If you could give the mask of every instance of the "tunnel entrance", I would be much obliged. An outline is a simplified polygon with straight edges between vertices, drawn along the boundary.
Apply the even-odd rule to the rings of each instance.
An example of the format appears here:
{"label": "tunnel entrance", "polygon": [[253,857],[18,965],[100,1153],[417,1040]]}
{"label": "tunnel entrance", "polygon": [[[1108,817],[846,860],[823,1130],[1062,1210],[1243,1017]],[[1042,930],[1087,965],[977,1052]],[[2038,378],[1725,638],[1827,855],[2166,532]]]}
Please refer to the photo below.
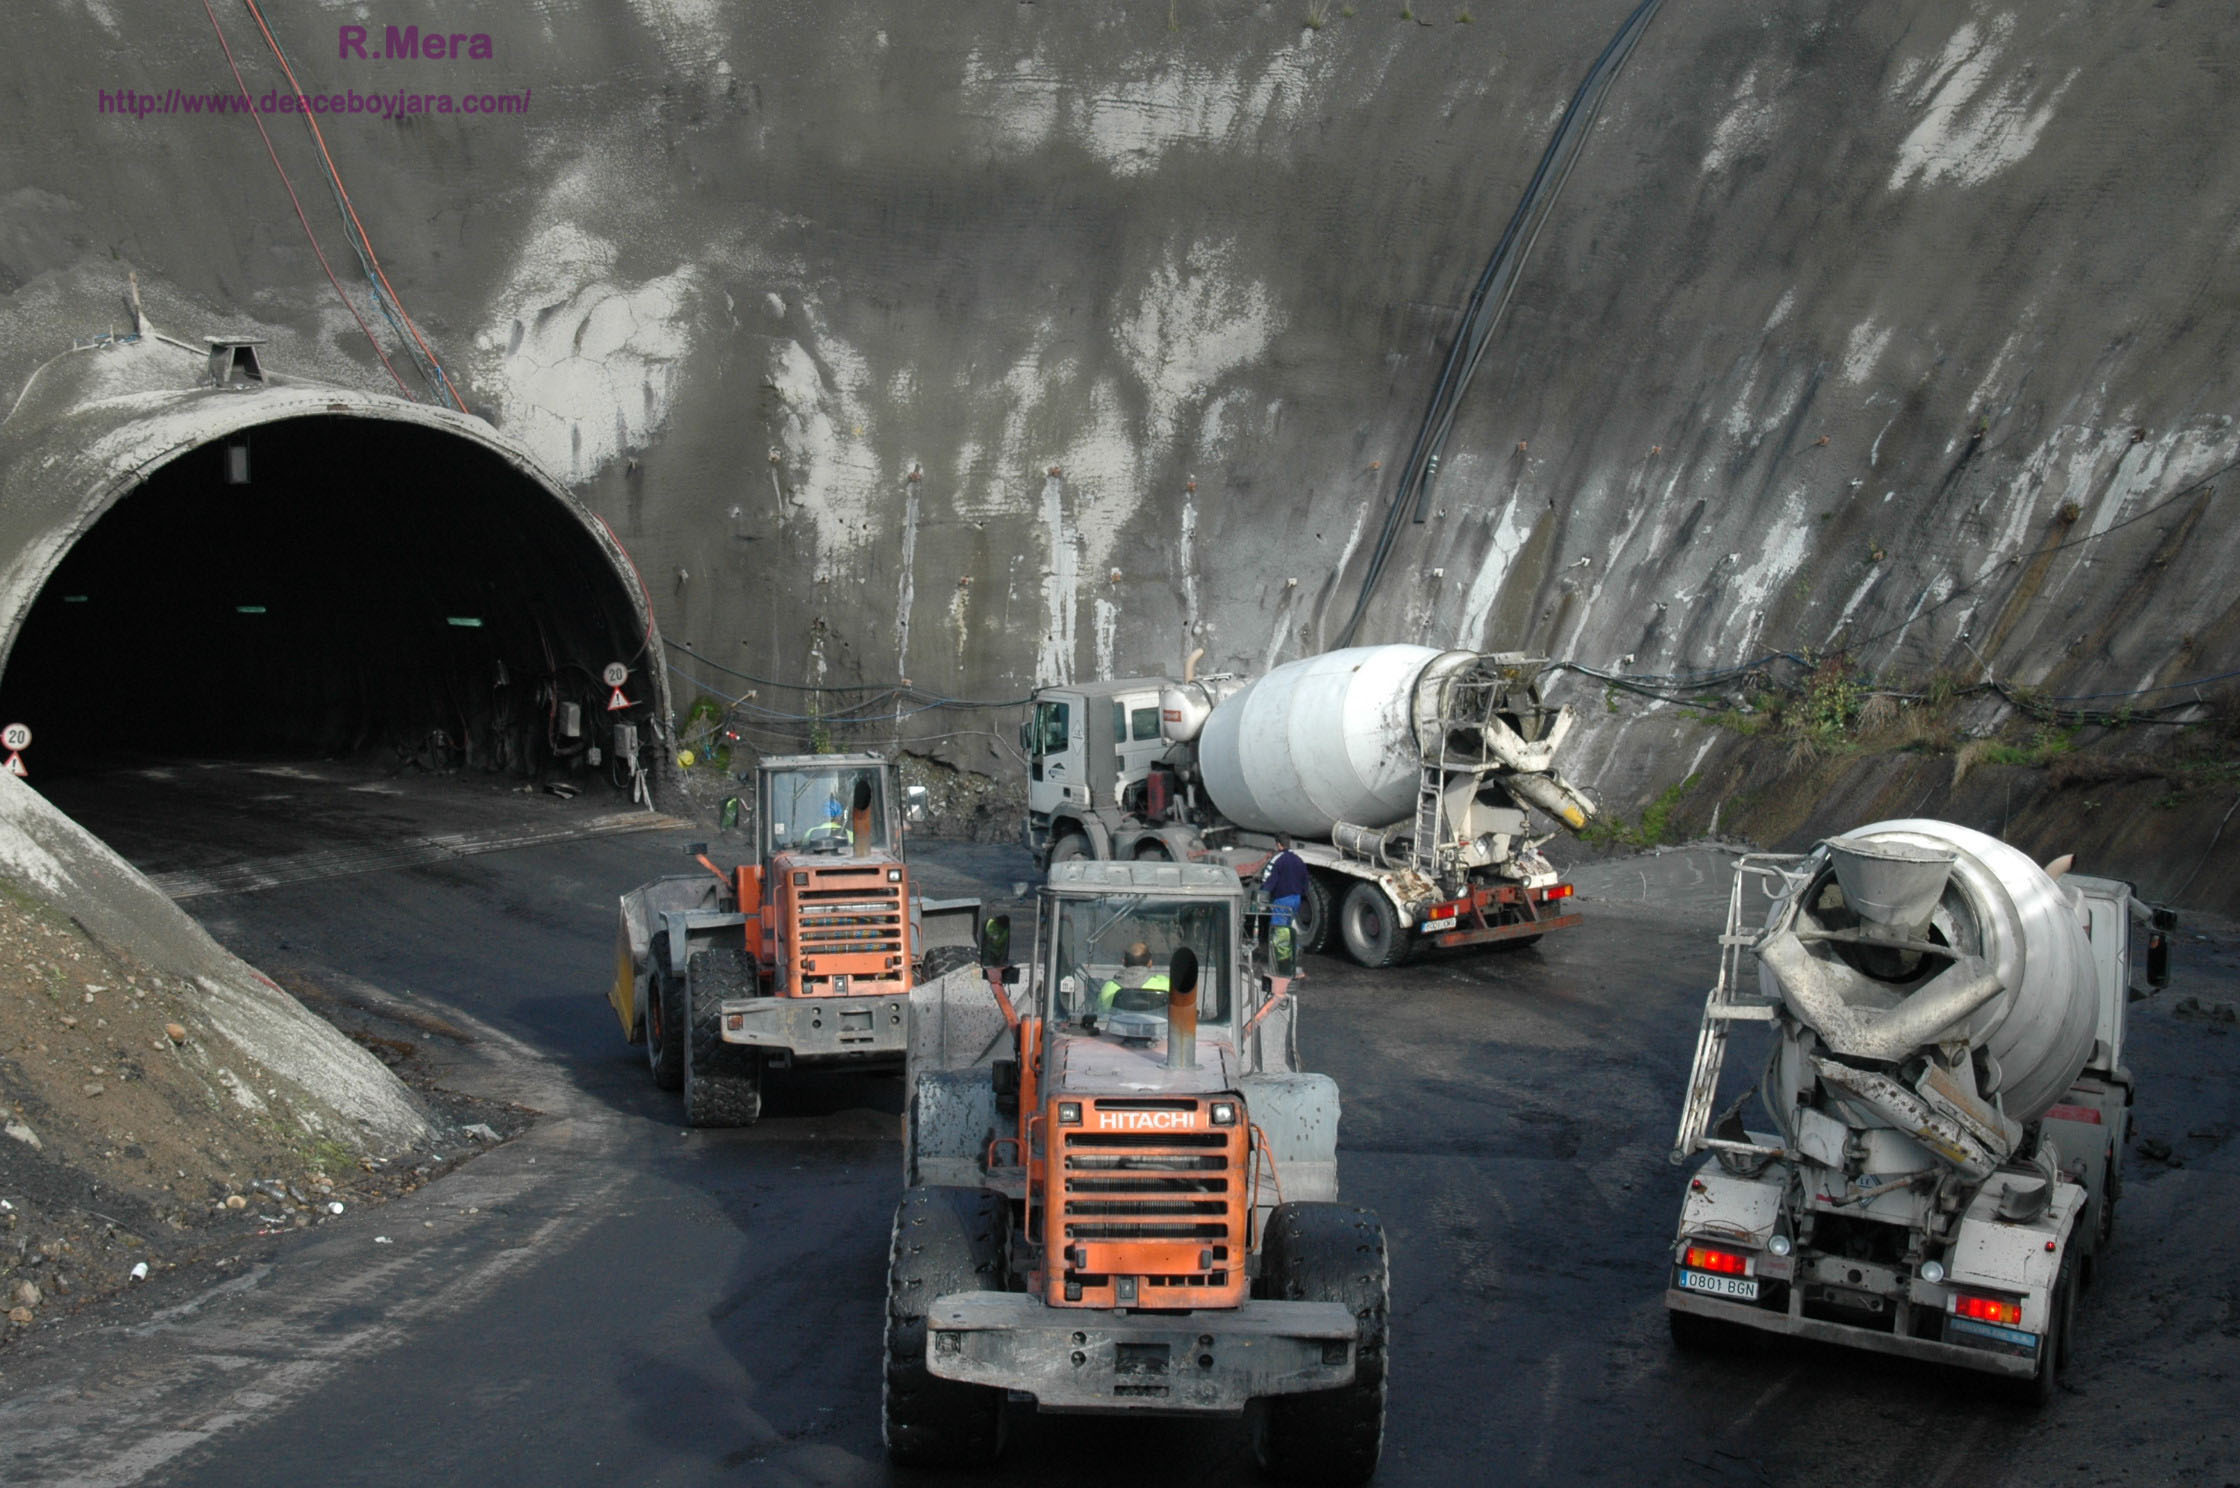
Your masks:
{"label": "tunnel entrance", "polygon": [[[612,554],[558,492],[487,444],[426,421],[327,413],[256,423],[179,451],[123,495],[67,549],[26,614],[0,673],[0,717],[32,728],[37,748],[26,756],[43,778],[154,757],[381,757],[402,766],[631,787],[631,766],[649,764],[660,696],[651,630]],[[610,712],[609,664],[625,665],[631,710]],[[618,754],[615,722],[636,725],[635,753]]]}

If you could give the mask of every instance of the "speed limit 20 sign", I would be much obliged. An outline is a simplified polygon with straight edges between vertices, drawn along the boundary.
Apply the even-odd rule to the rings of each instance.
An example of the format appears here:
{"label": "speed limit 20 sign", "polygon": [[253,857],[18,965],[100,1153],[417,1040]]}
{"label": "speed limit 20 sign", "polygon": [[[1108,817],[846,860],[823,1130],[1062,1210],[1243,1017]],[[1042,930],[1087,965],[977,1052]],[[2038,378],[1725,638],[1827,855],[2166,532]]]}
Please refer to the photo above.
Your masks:
{"label": "speed limit 20 sign", "polygon": [[32,732],[27,725],[20,723],[9,723],[0,732],[0,746],[12,752],[28,748],[32,741]]}

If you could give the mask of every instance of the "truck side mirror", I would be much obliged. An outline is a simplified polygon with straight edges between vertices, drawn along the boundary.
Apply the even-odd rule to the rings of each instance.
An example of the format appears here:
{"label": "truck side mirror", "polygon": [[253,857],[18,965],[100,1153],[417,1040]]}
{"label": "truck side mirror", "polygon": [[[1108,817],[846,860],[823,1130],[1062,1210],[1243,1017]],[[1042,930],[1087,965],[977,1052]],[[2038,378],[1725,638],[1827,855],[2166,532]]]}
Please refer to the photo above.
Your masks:
{"label": "truck side mirror", "polygon": [[2150,986],[2159,988],[2169,984],[2169,949],[2167,937],[2161,930],[2150,932],[2147,948],[2146,978]]}
{"label": "truck side mirror", "polygon": [[1009,966],[1010,919],[1007,914],[990,917],[982,926],[979,941],[979,963],[983,969]]}
{"label": "truck side mirror", "polygon": [[1195,951],[1186,945],[1177,949],[1170,959],[1168,974],[1170,994],[1193,995],[1197,990],[1199,971],[1199,962]]}

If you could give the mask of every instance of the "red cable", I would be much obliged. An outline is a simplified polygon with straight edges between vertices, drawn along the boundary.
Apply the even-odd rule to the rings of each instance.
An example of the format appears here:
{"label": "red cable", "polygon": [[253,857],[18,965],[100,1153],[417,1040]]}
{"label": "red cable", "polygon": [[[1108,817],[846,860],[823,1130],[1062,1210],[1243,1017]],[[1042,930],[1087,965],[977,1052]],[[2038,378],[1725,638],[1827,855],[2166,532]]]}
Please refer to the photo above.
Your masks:
{"label": "red cable", "polygon": [[408,399],[414,397],[410,388],[396,371],[370,327],[341,287],[318,242],[251,98],[230,49],[208,0],[204,0],[205,10],[225,52],[252,121],[256,125],[310,243],[327,278],[368,339],[382,365]]}
{"label": "red cable", "polygon": [[645,634],[641,640],[640,657],[649,649],[654,627],[654,614],[649,591],[634,559],[606,519],[596,511],[590,511],[628,563],[638,586],[640,597],[644,600],[648,621]]}
{"label": "red cable", "polygon": [[437,357],[428,345],[380,266],[370,240],[357,215],[326,145],[309,103],[254,0],[244,0],[290,83],[302,114],[310,128],[351,223],[356,229],[378,279],[417,345],[441,378],[446,391],[459,411],[466,412],[466,406]]}

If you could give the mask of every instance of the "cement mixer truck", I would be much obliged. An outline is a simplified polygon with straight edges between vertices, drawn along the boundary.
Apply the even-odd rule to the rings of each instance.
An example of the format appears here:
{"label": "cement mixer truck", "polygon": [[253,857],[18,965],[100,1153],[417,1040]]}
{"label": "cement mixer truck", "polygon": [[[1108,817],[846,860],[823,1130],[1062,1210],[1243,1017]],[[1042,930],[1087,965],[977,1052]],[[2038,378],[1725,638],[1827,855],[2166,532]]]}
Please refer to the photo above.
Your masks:
{"label": "cement mixer truck", "polygon": [[1552,767],[1574,716],[1541,698],[1545,659],[1404,645],[1347,648],[1279,666],[1256,680],[1194,675],[1195,656],[1180,677],[1140,677],[1037,689],[1020,741],[1030,763],[1026,841],[1044,866],[1079,858],[1217,863],[1250,878],[1289,834],[1311,871],[1295,927],[1299,952],[1321,950],[1335,932],[1354,959],[1371,967],[1395,966],[1420,945],[1524,944],[1579,923],[1568,884],[1539,850],[1556,832],[1535,832],[1528,807],[1575,831],[1585,827],[1596,807]]}
{"label": "cement mixer truck", "polygon": [[[1806,856],[1748,854],[1736,862],[1718,979],[1707,1000],[1673,1162],[1702,1158],[1688,1181],[1664,1298],[1681,1347],[1717,1346],[1761,1330],[1997,1374],[2043,1402],[2068,1354],[2077,1292],[2112,1232],[2134,1079],[2123,1063],[2126,1011],[2134,980],[2165,983],[2168,911],[2147,909],[2125,884],[2042,867],[1994,837],[1937,820],[1888,820],[1821,843]],[[1714,1116],[1729,1032],[1750,1023],[1766,1028],[1772,1045],[1758,1085]],[[1750,1094],[1760,1095],[1770,1130],[1744,1124]]]}

